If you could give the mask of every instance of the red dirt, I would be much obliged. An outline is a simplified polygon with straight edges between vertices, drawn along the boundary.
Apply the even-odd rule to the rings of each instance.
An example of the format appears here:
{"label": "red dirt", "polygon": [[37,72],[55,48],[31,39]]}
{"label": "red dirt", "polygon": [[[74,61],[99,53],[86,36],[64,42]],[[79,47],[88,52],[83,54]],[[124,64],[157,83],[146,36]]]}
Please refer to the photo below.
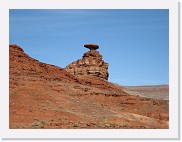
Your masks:
{"label": "red dirt", "polygon": [[159,100],[137,96],[133,96],[123,91],[119,86],[105,80],[97,78],[81,77],[77,78],[67,72],[62,68],[55,66],[42,63],[28,56],[21,48],[16,45],[10,45],[10,75],[9,82],[10,86],[9,88],[10,92],[9,96],[10,108],[10,120],[9,127],[12,129],[26,128],[30,129],[37,128],[35,129],[52,128],[71,128],[69,129],[91,128],[98,129],[96,128],[109,129],[118,128],[127,129],[132,128],[137,129],[146,128],[151,129],[155,128],[160,129],[168,129],[169,127],[168,123],[169,119],[169,105],[168,100]]}

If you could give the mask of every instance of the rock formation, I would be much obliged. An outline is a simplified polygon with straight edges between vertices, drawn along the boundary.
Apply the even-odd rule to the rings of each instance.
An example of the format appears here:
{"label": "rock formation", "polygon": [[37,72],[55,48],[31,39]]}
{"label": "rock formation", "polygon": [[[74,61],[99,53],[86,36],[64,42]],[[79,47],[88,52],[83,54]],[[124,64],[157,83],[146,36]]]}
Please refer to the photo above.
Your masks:
{"label": "rock formation", "polygon": [[73,62],[67,66],[66,67],[65,69],[70,73],[75,76],[92,76],[97,77],[108,80],[109,73],[108,72],[108,63],[104,62],[102,59],[102,55],[100,55],[98,51],[96,51],[99,47],[98,45],[92,44],[87,44],[83,46],[90,49],[91,50],[85,53],[84,52],[83,58]]}
{"label": "rock formation", "polygon": [[86,44],[83,46],[91,50],[96,50],[100,47],[98,45],[94,44]]}
{"label": "rock formation", "polygon": [[[144,87],[130,87],[117,85],[104,79],[100,79],[99,77],[88,76],[83,76],[77,77],[70,74],[62,68],[50,64],[42,63],[26,54],[21,47],[14,45],[10,45],[9,52],[9,94],[3,94],[9,96],[9,129],[77,129],[169,129],[169,100],[152,99],[155,93],[160,97],[164,92],[163,87],[152,86],[147,89]],[[84,54],[84,60],[91,56],[92,57],[97,59],[103,57],[96,51],[91,49],[89,52]],[[122,88],[131,93],[131,95],[123,91]],[[146,93],[144,97],[141,93]],[[169,91],[166,89],[165,94]],[[139,94],[137,97],[135,93]],[[97,57],[93,57],[94,54]],[[152,96],[152,98],[147,97]]]}

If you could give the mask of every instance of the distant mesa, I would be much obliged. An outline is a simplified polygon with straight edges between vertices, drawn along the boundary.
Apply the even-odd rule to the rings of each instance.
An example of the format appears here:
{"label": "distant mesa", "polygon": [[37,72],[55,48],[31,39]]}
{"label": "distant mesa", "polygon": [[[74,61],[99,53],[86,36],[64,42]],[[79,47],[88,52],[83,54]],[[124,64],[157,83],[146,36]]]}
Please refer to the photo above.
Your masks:
{"label": "distant mesa", "polygon": [[98,45],[94,44],[85,44],[84,47],[89,49],[92,50],[96,50],[100,47]]}

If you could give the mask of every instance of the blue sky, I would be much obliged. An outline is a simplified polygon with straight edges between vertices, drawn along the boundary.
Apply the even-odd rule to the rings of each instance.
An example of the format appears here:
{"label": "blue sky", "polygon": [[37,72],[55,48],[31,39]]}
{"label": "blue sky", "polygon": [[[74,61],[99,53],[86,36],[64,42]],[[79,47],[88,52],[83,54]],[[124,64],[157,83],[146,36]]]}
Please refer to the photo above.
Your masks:
{"label": "blue sky", "polygon": [[46,10],[11,10],[9,15],[10,19],[10,44],[16,44],[22,47],[26,53],[42,62],[55,65],[63,68],[70,63],[81,58],[84,53],[89,50],[82,46],[87,43],[94,43],[100,46],[98,50],[103,56],[105,62],[109,63],[109,81],[123,85],[146,85],[169,84],[169,11],[164,9],[147,10],[77,10],[54,10],[48,9]]}

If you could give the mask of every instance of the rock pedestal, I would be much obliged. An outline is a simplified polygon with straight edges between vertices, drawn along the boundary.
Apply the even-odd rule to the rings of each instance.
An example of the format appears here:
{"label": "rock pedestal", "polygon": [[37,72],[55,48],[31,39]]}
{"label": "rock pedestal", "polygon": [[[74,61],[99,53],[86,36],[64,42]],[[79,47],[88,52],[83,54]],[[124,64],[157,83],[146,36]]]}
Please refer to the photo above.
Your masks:
{"label": "rock pedestal", "polygon": [[102,54],[101,56],[97,50],[96,52],[96,47],[97,49],[100,47],[95,45],[92,47],[93,44],[89,44],[89,46],[85,48],[89,48],[91,50],[85,53],[84,52],[83,58],[71,63],[72,64],[67,65],[65,69],[70,73],[75,76],[92,76],[97,77],[108,80],[109,73],[108,72],[108,63],[107,63],[102,60]]}

